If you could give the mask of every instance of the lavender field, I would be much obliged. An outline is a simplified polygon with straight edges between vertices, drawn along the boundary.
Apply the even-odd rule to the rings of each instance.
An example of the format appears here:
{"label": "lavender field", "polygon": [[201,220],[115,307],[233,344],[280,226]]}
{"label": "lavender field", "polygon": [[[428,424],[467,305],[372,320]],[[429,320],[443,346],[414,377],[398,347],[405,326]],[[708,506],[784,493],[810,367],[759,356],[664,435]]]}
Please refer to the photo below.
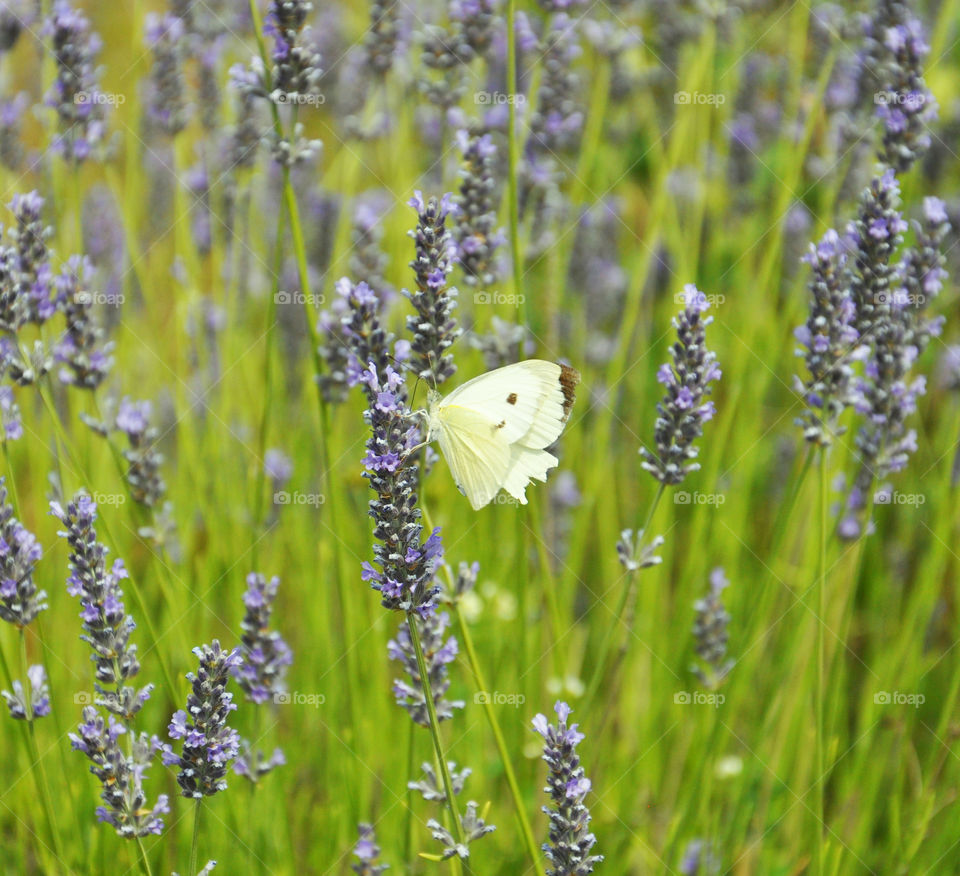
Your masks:
{"label": "lavender field", "polygon": [[960,874],[960,190],[960,2],[729,0],[168,0],[9,0],[0,3],[0,635],[0,833],[6,874],[446,874],[460,876]]}

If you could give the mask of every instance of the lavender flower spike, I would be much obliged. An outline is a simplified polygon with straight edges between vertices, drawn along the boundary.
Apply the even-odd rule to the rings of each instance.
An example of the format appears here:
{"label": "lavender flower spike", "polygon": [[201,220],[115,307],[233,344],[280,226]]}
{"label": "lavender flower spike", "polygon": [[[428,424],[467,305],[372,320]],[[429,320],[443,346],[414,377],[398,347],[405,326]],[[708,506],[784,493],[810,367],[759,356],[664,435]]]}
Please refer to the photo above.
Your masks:
{"label": "lavender flower spike", "polygon": [[435,388],[456,373],[452,357],[446,352],[461,333],[452,314],[456,304],[457,289],[445,287],[457,251],[451,235],[446,228],[446,219],[456,209],[448,192],[439,200],[431,197],[426,203],[418,190],[409,203],[419,212],[417,229],[409,234],[415,239],[416,257],[410,265],[416,276],[416,290],[407,294],[416,311],[415,315],[407,316],[407,328],[413,336],[411,366],[417,377],[428,381]]}
{"label": "lavender flower spike", "polygon": [[240,648],[240,660],[232,674],[250,701],[256,704],[265,703],[285,691],[284,678],[287,667],[292,663],[292,653],[279,632],[268,629],[274,602],[280,582],[279,578],[275,576],[268,580],[263,574],[252,572],[247,577],[247,590],[243,597],[247,612],[241,624],[243,632]]}
{"label": "lavender flower spike", "polygon": [[806,323],[795,330],[794,335],[803,347],[796,355],[804,357],[809,377],[804,382],[797,378],[797,390],[802,393],[807,408],[796,424],[803,426],[806,440],[824,447],[830,445],[834,435],[839,434],[836,420],[851,400],[852,362],[861,356],[864,348],[858,345],[859,334],[855,326],[856,308],[849,289],[848,253],[836,231],[829,229],[818,245],[811,244],[809,253],[803,259],[811,266],[810,293],[810,310]]}
{"label": "lavender flower spike", "polygon": [[116,428],[127,436],[129,447],[122,452],[128,464],[127,482],[134,500],[151,508],[159,504],[166,490],[166,486],[160,474],[163,457],[156,449],[158,431],[150,422],[153,407],[149,401],[134,402],[124,397],[120,404],[115,421]]}
{"label": "lavender flower spike", "polygon": [[25,691],[23,686],[19,680],[13,680],[12,685],[13,693],[4,690],[0,693],[8,707],[11,717],[17,720],[32,720],[48,715],[50,711],[50,700],[46,672],[42,664],[28,666],[27,673],[27,679],[29,687],[29,694]]}
{"label": "lavender flower spike", "polygon": [[702,317],[702,313],[710,306],[706,296],[689,283],[683,293],[685,308],[673,321],[679,340],[670,348],[674,364],[665,363],[658,372],[657,379],[668,391],[657,407],[658,415],[655,427],[656,453],[642,447],[643,467],[663,484],[678,485],[691,472],[699,469],[699,464],[691,462],[699,453],[694,443],[702,434],[703,424],[712,418],[715,412],[713,401],[703,401],[711,390],[710,384],[722,376],[714,354],[705,345],[705,328],[713,319]]}
{"label": "lavender flower spike", "polygon": [[183,797],[199,799],[226,789],[227,783],[225,778],[228,765],[237,756],[239,749],[239,737],[237,731],[227,725],[228,714],[236,709],[232,695],[225,690],[229,677],[242,663],[241,650],[223,651],[218,640],[214,640],[211,645],[196,647],[193,652],[200,659],[199,672],[186,674],[193,687],[187,701],[187,709],[175,712],[169,725],[169,736],[173,739],[183,739],[182,753],[177,755],[169,744],[163,746],[162,758],[164,765],[180,767],[177,779]]}
{"label": "lavender flower spike", "polygon": [[[464,708],[464,701],[449,701],[444,698],[450,686],[448,675],[448,666],[455,661],[458,651],[457,639],[452,636],[444,638],[449,624],[449,617],[446,613],[434,611],[422,618],[415,617],[411,620],[417,624],[427,667],[430,691],[435,704],[438,722],[453,718],[453,710]],[[399,626],[396,637],[388,642],[389,659],[401,662],[410,681],[394,680],[393,689],[397,704],[406,710],[415,724],[429,728],[429,717],[416,655],[406,620]]]}
{"label": "lavender flower spike", "polygon": [[352,853],[358,859],[358,863],[352,864],[351,869],[359,876],[378,876],[388,869],[388,865],[378,863],[381,850],[377,844],[373,825],[362,823],[358,825],[359,838]]}
{"label": "lavender flower spike", "polygon": [[142,734],[133,738],[130,757],[124,753],[118,738],[129,731],[111,716],[105,721],[91,705],[83,708],[83,719],[76,733],[68,734],[73,748],[84,753],[92,763],[90,770],[102,784],[101,799],[105,805],[97,808],[96,813],[99,820],[112,825],[120,836],[131,838],[163,833],[164,823],[161,815],[170,812],[167,795],[158,795],[156,804],[151,808],[147,807],[143,784],[147,769],[160,746],[159,738]]}
{"label": "lavender flower spike", "polygon": [[80,598],[84,634],[80,638],[91,646],[95,672],[96,703],[119,717],[126,723],[143,707],[153,688],[152,684],[138,690],[128,684],[140,671],[136,645],[129,642],[136,625],[125,609],[120,581],[129,576],[121,559],[116,559],[108,571],[106,563],[107,548],[98,541],[94,525],[97,514],[96,503],[84,492],[79,492],[65,509],[55,502],[51,504],[51,513],[61,521],[66,528],[58,534],[67,539],[70,547],[70,576],[67,583],[68,594]]}
{"label": "lavender flower spike", "polygon": [[553,803],[553,808],[544,807],[543,811],[550,817],[549,842],[542,847],[553,869],[547,871],[548,876],[584,876],[593,872],[594,865],[603,860],[602,856],[590,855],[597,838],[589,831],[590,813],[583,802],[592,785],[586,777],[575,749],[584,738],[576,724],[568,726],[567,719],[572,711],[566,703],[558,701],[554,707],[559,720],[556,726],[550,725],[545,715],[539,713],[533,720],[534,728],[545,740],[543,757],[549,768],[546,790]]}
{"label": "lavender flower spike", "polygon": [[42,549],[35,536],[13,517],[13,508],[8,504],[4,478],[0,478],[0,619],[21,628],[27,626],[47,607],[46,592],[36,588],[33,579],[34,568],[42,556]]}
{"label": "lavender flower spike", "polygon": [[734,666],[735,660],[726,658],[728,635],[728,627],[730,619],[721,599],[722,590],[729,585],[722,568],[715,568],[710,575],[710,588],[707,596],[695,603],[696,616],[693,631],[696,642],[696,652],[707,668],[695,665],[690,669],[709,690],[716,690]]}

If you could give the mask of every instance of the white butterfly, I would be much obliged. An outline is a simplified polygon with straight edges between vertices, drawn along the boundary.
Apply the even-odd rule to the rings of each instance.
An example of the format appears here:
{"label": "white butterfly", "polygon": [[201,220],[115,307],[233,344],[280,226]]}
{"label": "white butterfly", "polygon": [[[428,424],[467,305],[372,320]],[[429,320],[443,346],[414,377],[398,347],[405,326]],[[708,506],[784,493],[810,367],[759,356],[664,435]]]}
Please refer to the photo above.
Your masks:
{"label": "white butterfly", "polygon": [[506,366],[481,375],[458,387],[444,398],[434,391],[429,394],[427,441],[437,440],[458,487],[476,511],[485,506],[503,489],[522,504],[526,504],[525,488],[533,477],[545,482],[548,470],[558,464],[557,458],[545,450],[562,432],[574,401],[575,387],[581,376],[574,369],[556,363],[533,359]]}

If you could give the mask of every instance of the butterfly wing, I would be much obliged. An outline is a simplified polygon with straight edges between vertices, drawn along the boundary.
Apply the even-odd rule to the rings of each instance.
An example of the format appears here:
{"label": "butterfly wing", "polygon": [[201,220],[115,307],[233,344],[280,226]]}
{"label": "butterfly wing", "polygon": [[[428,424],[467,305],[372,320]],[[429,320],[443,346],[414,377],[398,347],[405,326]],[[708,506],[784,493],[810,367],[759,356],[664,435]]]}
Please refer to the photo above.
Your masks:
{"label": "butterfly wing", "polygon": [[458,488],[465,494],[475,511],[488,504],[496,495],[507,476],[511,459],[511,450],[494,421],[481,412],[457,405],[444,405],[437,413],[435,420],[436,437]]}
{"label": "butterfly wing", "polygon": [[558,464],[557,458],[545,450],[562,432],[573,401],[574,389],[580,377],[573,369],[543,360],[528,360],[491,371],[463,384],[437,403],[431,415],[432,429],[457,483],[476,510],[490,502],[501,488],[525,505],[525,488],[531,479],[546,480],[548,469]]}
{"label": "butterfly wing", "polygon": [[442,401],[441,405],[457,405],[481,411],[497,424],[509,444],[520,442],[525,446],[540,449],[554,442],[562,430],[570,407],[561,381],[564,374],[572,371],[552,362],[541,360],[527,360],[490,371],[461,385]]}

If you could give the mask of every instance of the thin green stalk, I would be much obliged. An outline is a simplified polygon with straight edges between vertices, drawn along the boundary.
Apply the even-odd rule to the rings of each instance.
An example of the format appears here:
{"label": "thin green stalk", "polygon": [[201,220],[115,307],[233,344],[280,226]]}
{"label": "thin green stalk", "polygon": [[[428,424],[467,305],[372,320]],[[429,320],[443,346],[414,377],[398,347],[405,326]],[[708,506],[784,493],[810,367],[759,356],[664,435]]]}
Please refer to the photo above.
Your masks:
{"label": "thin green stalk", "polygon": [[[602,640],[592,676],[587,688],[581,709],[584,714],[589,714],[604,677],[606,665],[613,645],[614,635],[623,616],[636,580],[637,569],[626,572],[624,582],[614,615],[613,621],[607,626]],[[665,485],[661,482],[649,509],[642,528],[635,534],[636,540],[635,550],[638,554],[642,548],[641,541],[647,534],[657,507],[665,491]]]}
{"label": "thin green stalk", "polygon": [[140,860],[141,866],[144,872],[145,876],[152,876],[152,871],[150,865],[149,860],[143,841],[142,837],[138,836],[136,838],[138,849],[140,853]]}
{"label": "thin green stalk", "polygon": [[[445,792],[447,807],[452,820],[452,831],[457,843],[466,848],[467,844],[456,802],[448,765],[443,747],[434,699],[429,680],[429,674],[414,613],[407,613],[407,623],[416,655],[419,675],[429,719],[431,734]],[[470,872],[469,862],[467,858],[461,862],[465,874]]]}
{"label": "thin green stalk", "polygon": [[819,567],[817,579],[817,602],[816,647],[817,651],[815,705],[816,738],[815,743],[815,828],[814,873],[818,876],[822,876],[825,872],[823,833],[824,821],[824,772],[825,766],[824,743],[824,697],[825,669],[824,646],[825,580],[827,572],[826,558],[828,523],[828,491],[826,450],[822,447],[819,452],[820,477],[819,482],[820,516],[819,539]]}
{"label": "thin green stalk", "polygon": [[65,861],[58,831],[46,772],[37,743],[32,708],[30,683],[27,677],[28,658],[27,654],[25,630],[21,627],[19,631],[21,670],[23,681],[23,691],[31,759],[33,763],[31,769],[41,800],[55,856],[59,862]]}
{"label": "thin green stalk", "polygon": [[408,728],[407,774],[408,780],[406,799],[406,810],[404,822],[403,845],[403,861],[412,861],[413,851],[412,847],[413,841],[413,817],[414,793],[409,783],[414,780],[416,746],[415,741],[416,725],[411,721]]}
{"label": "thin green stalk", "polygon": [[[508,188],[509,230],[514,294],[518,296],[522,295],[523,281],[519,232],[519,201],[518,190],[519,142],[517,134],[516,100],[517,88],[515,17],[516,13],[516,0],[508,0],[506,16],[507,38],[508,157]],[[528,327],[529,319],[529,311],[525,298],[519,298],[520,324]]]}
{"label": "thin green stalk", "polygon": [[[484,712],[488,719],[502,763],[522,835],[537,876],[545,876],[540,849],[534,837],[531,825],[525,809],[522,794],[512,764],[507,746],[495,712],[495,707],[488,696],[483,702]],[[467,623],[460,610],[459,604],[454,602],[453,611],[457,620],[463,644],[477,688],[481,690],[489,690],[486,683]]]}
{"label": "thin green stalk", "polygon": [[189,873],[193,876],[197,873],[199,840],[203,797],[197,799],[195,805],[194,820],[190,858],[190,864]]}

